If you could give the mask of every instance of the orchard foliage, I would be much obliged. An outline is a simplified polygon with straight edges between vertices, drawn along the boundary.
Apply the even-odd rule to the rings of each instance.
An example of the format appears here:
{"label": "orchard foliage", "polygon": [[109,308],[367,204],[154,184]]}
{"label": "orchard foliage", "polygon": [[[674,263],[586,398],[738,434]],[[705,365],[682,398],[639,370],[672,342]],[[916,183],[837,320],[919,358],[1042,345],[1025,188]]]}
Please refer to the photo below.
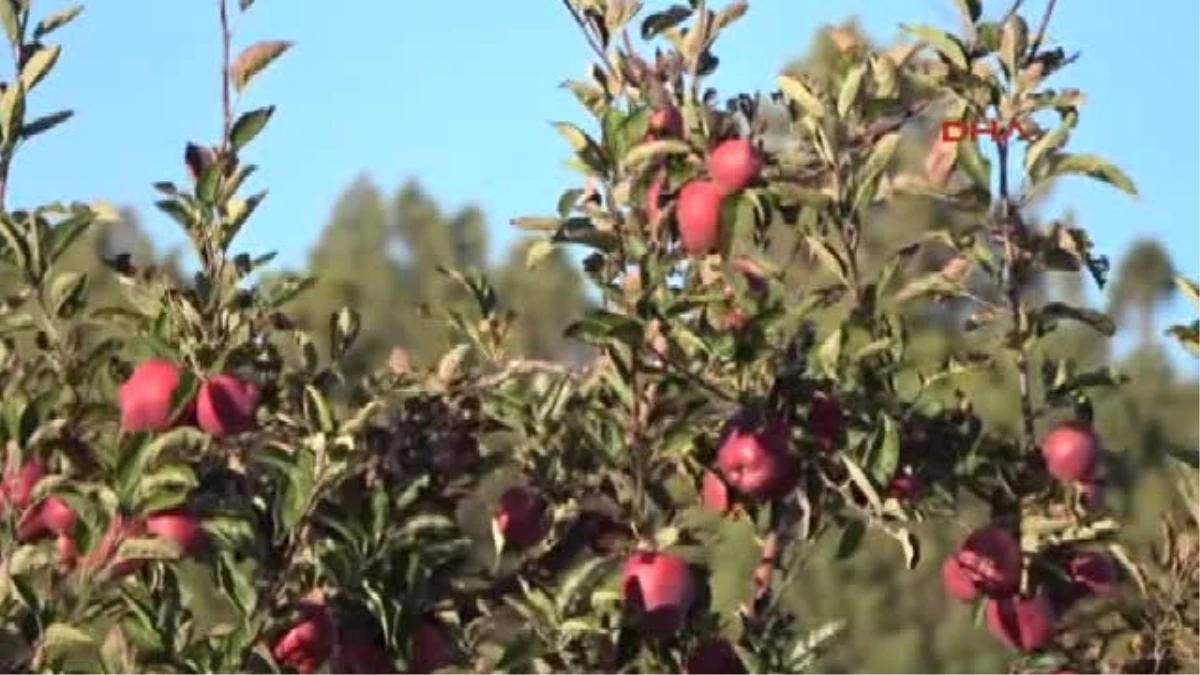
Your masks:
{"label": "orchard foliage", "polygon": [[[959,1],[968,28],[960,35],[910,25],[917,44],[903,55],[865,52],[831,83],[785,74],[770,95],[721,98],[705,81],[719,67],[718,38],[748,10],[745,1],[711,8],[702,0],[651,9],[626,0],[563,0],[595,56],[586,79],[567,83],[587,116],[555,123],[583,180],[557,199],[557,214],[517,218],[515,225],[547,234],[526,253],[532,261],[568,244],[586,251],[583,268],[603,300],[566,331],[596,358],[572,367],[512,356],[513,321],[486,277],[468,270],[441,270],[476,306],[444,316],[458,344],[429,369],[414,369],[402,355],[364,378],[347,377],[345,364],[363,325],[350,308],[331,314],[319,338],[299,328],[286,307],[314,281],[301,275],[257,276],[273,259],[232,247],[268,193],[247,191],[255,169],[245,155],[275,113],[275,106],[239,109],[240,97],[292,44],[278,39],[233,49],[235,10],[220,2],[222,138],[185,144],[181,180],[154,183],[158,207],[186,233],[200,265],[189,280],[118,256],[109,263],[128,300],[119,307],[89,302],[89,277],[59,263],[85,229],[114,216],[101,206],[76,203],[8,211],[3,190],[18,145],[68,119],[71,113],[28,114],[38,82],[51,73],[61,48],[47,42],[81,10],[38,16],[28,0],[0,0],[0,14],[16,68],[0,99],[0,259],[24,284],[3,306],[2,434],[0,652],[6,669],[93,672],[433,672],[801,672],[810,670],[842,625],[814,623],[788,596],[817,537],[836,537],[839,557],[851,556],[867,537],[894,541],[898,567],[923,562],[916,523],[954,523],[970,504],[986,504],[988,520],[972,524],[942,566],[948,601],[975,602],[981,622],[1030,669],[1092,668],[1088,628],[1066,627],[1078,600],[1126,586],[1152,593],[1104,505],[1100,457],[1109,449],[1091,427],[1091,391],[1121,384],[1108,370],[1088,371],[1067,360],[1032,369],[1030,354],[1070,321],[1110,335],[1113,321],[1095,310],[1025,298],[1022,281],[1035,273],[1088,270],[1103,285],[1108,265],[1082,229],[1058,221],[1035,227],[1022,218],[1031,201],[1062,176],[1088,175],[1136,195],[1132,181],[1098,156],[1068,150],[1083,94],[1044,85],[1074,58],[1045,40],[1050,12],[1033,27],[1014,7],[995,20],[983,19],[978,1]],[[937,198],[975,215],[967,226],[928,231],[879,265],[864,264],[863,238],[880,206],[907,193]],[[991,340],[991,349],[914,372],[905,313],[950,300],[969,307],[968,326]],[[928,119],[995,119],[1034,131],[1028,147],[965,139],[931,147],[927,176],[898,172],[895,159],[905,125]],[[954,381],[998,362],[1018,371],[1023,426],[1015,436],[986,428]],[[816,262],[813,287],[797,297],[767,252],[780,226],[794,234],[797,255]],[[461,512],[481,483],[500,475],[508,482],[490,508],[491,552],[483,552]],[[915,261],[932,250],[950,262],[933,272],[916,272]],[[765,143],[769,115],[783,114],[786,128]]]}

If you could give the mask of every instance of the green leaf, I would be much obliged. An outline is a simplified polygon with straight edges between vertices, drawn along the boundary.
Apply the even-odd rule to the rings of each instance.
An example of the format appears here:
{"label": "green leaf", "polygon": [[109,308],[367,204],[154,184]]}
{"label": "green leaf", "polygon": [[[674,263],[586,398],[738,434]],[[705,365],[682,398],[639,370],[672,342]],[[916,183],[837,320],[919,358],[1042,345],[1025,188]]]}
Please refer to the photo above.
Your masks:
{"label": "green leaf", "polygon": [[311,385],[306,385],[305,390],[304,405],[305,413],[313,426],[323,433],[329,433],[336,429],[332,413],[328,404],[321,392]]}
{"label": "green leaf", "polygon": [[559,613],[567,616],[571,615],[576,604],[589,596],[596,583],[600,581],[609,570],[612,562],[606,557],[595,557],[587,560],[570,571],[562,583],[555,599],[555,604]]}
{"label": "green leaf", "polygon": [[859,548],[864,538],[866,531],[866,527],[862,521],[854,520],[849,523],[843,530],[841,535],[836,553],[837,559],[844,559],[853,555]]}
{"label": "green leaf", "polygon": [[782,94],[789,100],[794,102],[806,113],[813,118],[822,119],[826,114],[826,109],[819,97],[811,91],[807,85],[800,80],[787,75],[781,75],[778,79],[778,85]]}
{"label": "green leaf", "polygon": [[123,540],[118,550],[117,559],[122,560],[136,559],[145,560],[177,560],[181,554],[181,545],[173,539],[162,537],[149,537],[147,538],[128,538]]}
{"label": "green leaf", "polygon": [[1189,325],[1176,325],[1169,328],[1166,334],[1177,340],[1183,348],[1189,352],[1193,357],[1200,357],[1200,321],[1194,321]]}
{"label": "green leaf", "polygon": [[55,317],[62,319],[67,319],[73,316],[82,306],[80,302],[85,292],[88,281],[87,275],[81,272],[73,271],[66,271],[57,275],[51,283],[49,293],[49,301],[51,310]]}
{"label": "green leaf", "polygon": [[883,415],[882,420],[882,425],[877,428],[875,439],[866,462],[866,466],[875,482],[882,485],[887,483],[896,472],[899,463],[900,447],[900,435],[897,423],[889,415]]}
{"label": "green leaf", "polygon": [[77,5],[52,13],[37,23],[33,32],[33,37],[35,41],[40,40],[54,31],[64,26],[74,20],[85,8],[81,5]]}
{"label": "green leaf", "polygon": [[1107,183],[1137,199],[1138,192],[1132,180],[1118,168],[1102,158],[1091,154],[1055,154],[1048,164],[1046,177],[1072,175],[1083,175]]}
{"label": "green leaf", "polygon": [[1048,303],[1036,311],[1036,316],[1042,321],[1049,321],[1059,319],[1071,319],[1086,324],[1107,337],[1114,336],[1116,329],[1116,325],[1112,318],[1105,313],[1097,310],[1073,306],[1062,302],[1055,301]]}
{"label": "green leaf", "polygon": [[[96,644],[93,637],[79,628],[62,622],[57,622],[46,627],[39,642],[38,660],[42,662],[42,667],[58,663],[62,659],[84,648],[95,648]],[[9,5],[8,0],[0,0],[0,5]]]}
{"label": "green leaf", "polygon": [[839,455],[849,474],[851,480],[854,484],[866,497],[874,512],[878,513],[882,511],[882,501],[871,480],[859,465],[846,455]]}
{"label": "green leaf", "polygon": [[1029,145],[1026,149],[1023,163],[1026,173],[1033,173],[1041,160],[1062,148],[1069,139],[1071,131],[1075,126],[1077,117],[1074,113],[1065,116],[1062,123],[1053,130],[1045,134]]}
{"label": "green leaf", "polygon": [[688,6],[675,4],[663,11],[652,13],[643,20],[640,29],[640,33],[643,40],[649,40],[661,33],[680,24],[692,15],[692,11]]}
{"label": "green leaf", "polygon": [[840,117],[845,118],[858,97],[866,70],[866,63],[853,67],[847,74],[839,92],[837,103],[837,112]]}
{"label": "green leaf", "polygon": [[576,125],[568,122],[556,122],[552,124],[560,134],[565,138],[577,157],[583,164],[585,168],[597,174],[603,174],[605,170],[605,156],[603,150],[592,138]]}
{"label": "green leaf", "polygon": [[982,13],[982,5],[981,0],[954,0],[956,5],[967,22],[973,24],[978,21]]}
{"label": "green leaf", "polygon": [[985,158],[979,147],[978,140],[966,137],[959,141],[958,155],[959,164],[979,189],[990,192],[991,186],[991,162]]}
{"label": "green leaf", "polygon": [[947,59],[951,63],[961,70],[968,70],[969,66],[966,49],[958,39],[953,35],[927,25],[917,25],[901,24],[901,28],[915,37],[931,46]]}
{"label": "green leaf", "polygon": [[685,142],[672,139],[663,139],[646,142],[633,147],[623,158],[623,167],[628,171],[644,165],[656,159],[671,155],[688,155],[691,151],[691,147]]}
{"label": "green leaf", "polygon": [[555,249],[555,243],[548,239],[541,239],[534,242],[527,250],[524,263],[526,269],[532,269],[547,257],[553,253]]}
{"label": "green leaf", "polygon": [[235,90],[240,93],[247,87],[251,79],[259,73],[293,46],[294,42],[273,40],[258,42],[246,48],[238,55],[230,67],[230,73]]}
{"label": "green leaf", "polygon": [[54,66],[61,52],[61,47],[57,45],[37,47],[25,63],[21,70],[20,78],[26,92],[31,91],[50,71]]}
{"label": "green leaf", "polygon": [[269,121],[275,110],[275,106],[271,105],[248,112],[240,116],[234,123],[230,131],[229,140],[234,151],[240,150],[258,135]]}
{"label": "green leaf", "polygon": [[849,285],[849,272],[847,263],[828,241],[815,235],[805,235],[805,240],[808,248],[822,264],[830,272],[844,285]]}
{"label": "green leaf", "polygon": [[39,117],[22,125],[20,132],[21,138],[25,139],[30,138],[50,130],[72,118],[74,114],[72,110],[60,110],[60,111]]}

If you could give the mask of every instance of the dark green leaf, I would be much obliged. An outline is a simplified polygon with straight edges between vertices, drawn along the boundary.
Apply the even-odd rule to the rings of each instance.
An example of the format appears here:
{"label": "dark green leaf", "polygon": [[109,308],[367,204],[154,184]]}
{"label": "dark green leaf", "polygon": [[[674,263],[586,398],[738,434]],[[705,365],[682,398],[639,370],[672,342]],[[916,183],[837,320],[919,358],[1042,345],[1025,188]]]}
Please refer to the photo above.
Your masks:
{"label": "dark green leaf", "polygon": [[856,520],[850,522],[843,530],[841,535],[836,553],[836,557],[840,559],[844,559],[853,555],[859,548],[864,538],[866,531],[866,526],[860,521]]}
{"label": "dark green leaf", "polygon": [[692,10],[687,6],[675,4],[663,11],[650,14],[643,20],[640,30],[642,39],[649,40],[661,33],[680,24],[692,15]]}
{"label": "dark green leaf", "polygon": [[237,151],[244,147],[260,133],[273,115],[275,106],[268,106],[245,113],[234,122],[230,132],[230,143],[233,150]]}
{"label": "dark green leaf", "polygon": [[26,123],[21,127],[20,136],[24,139],[31,138],[37,135],[48,131],[72,118],[74,114],[72,110],[62,110],[43,116]]}

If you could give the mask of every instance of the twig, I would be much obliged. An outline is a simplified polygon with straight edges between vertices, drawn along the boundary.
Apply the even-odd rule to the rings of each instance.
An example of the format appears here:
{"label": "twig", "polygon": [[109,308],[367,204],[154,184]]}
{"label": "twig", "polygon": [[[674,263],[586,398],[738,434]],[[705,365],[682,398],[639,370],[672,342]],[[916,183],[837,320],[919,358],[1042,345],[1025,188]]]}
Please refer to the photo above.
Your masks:
{"label": "twig", "polygon": [[222,44],[222,95],[223,129],[221,146],[223,151],[228,148],[228,139],[232,126],[232,109],[230,88],[231,49],[231,33],[228,15],[227,0],[218,0],[219,8],[219,16]]}
{"label": "twig", "polygon": [[591,30],[589,30],[586,20],[572,4],[570,0],[561,0],[563,5],[571,15],[573,19],[583,33],[590,47],[595,53],[600,60],[602,69],[609,71],[608,57],[605,50],[597,41]]}
{"label": "twig", "polygon": [[1000,218],[1003,236],[1004,255],[1002,271],[1002,282],[1005,286],[1013,322],[1012,330],[1010,334],[1016,354],[1016,364],[1018,369],[1021,409],[1026,440],[1032,443],[1034,436],[1034,416],[1031,395],[1029,361],[1022,339],[1022,305],[1019,281],[1015,272],[1017,252],[1013,240],[1014,231],[1019,225],[1019,214],[1013,214],[1009,190],[1008,161],[1009,157],[1007,141],[1001,140],[997,143],[999,166],[999,180]]}
{"label": "twig", "polygon": [[1041,19],[1037,32],[1026,56],[1025,61],[1028,62],[1036,57],[1038,51],[1043,43],[1045,34],[1052,16],[1057,0],[1049,0]]}
{"label": "twig", "polygon": [[1013,3],[1000,20],[1000,24],[1003,25],[1010,18],[1017,13],[1023,4],[1024,0],[1014,0]]}

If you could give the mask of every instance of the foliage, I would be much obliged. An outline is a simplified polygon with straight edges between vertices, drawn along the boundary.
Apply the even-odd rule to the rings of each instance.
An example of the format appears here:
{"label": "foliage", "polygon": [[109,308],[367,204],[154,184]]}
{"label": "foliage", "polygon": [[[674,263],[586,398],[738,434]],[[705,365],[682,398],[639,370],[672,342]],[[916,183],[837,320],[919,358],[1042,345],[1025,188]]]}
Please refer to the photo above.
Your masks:
{"label": "foliage", "polygon": [[[232,103],[293,46],[285,40],[258,41],[233,54],[230,8],[220,1],[223,137],[214,145],[186,144],[187,183],[157,182],[158,207],[184,230],[200,264],[189,280],[172,266],[103,251],[104,269],[71,261],[121,219],[101,206],[76,203],[7,211],[3,191],[17,146],[70,116],[26,117],[26,101],[60,56],[44,39],[80,13],[71,9],[36,21],[27,2],[0,2],[17,72],[0,96],[0,255],[7,272],[3,327],[0,635],[5,668],[79,672],[473,671],[510,672],[805,672],[819,669],[853,622],[811,611],[804,587],[817,558],[852,577],[856,558],[919,574],[947,544],[936,530],[968,519],[1018,536],[1018,583],[978,605],[978,612],[1070,587],[1066,560],[1079,551],[1104,551],[1122,564],[1128,581],[1114,601],[1057,604],[1052,638],[1026,648],[1014,666],[1041,670],[1094,665],[1107,624],[1084,613],[1126,601],[1143,612],[1125,630],[1169,626],[1176,645],[1196,633],[1195,611],[1167,622],[1162,611],[1195,586],[1194,515],[1168,533],[1161,574],[1149,574],[1122,540],[1117,510],[1095,498],[1096,480],[1056,481],[1039,442],[1065,418],[1089,425],[1126,380],[1105,362],[1054,349],[1059,339],[1112,335],[1117,325],[1104,313],[1043,291],[1045,276],[1089,274],[1103,287],[1109,264],[1069,218],[1040,223],[1031,211],[1058,178],[1084,174],[1136,195],[1132,180],[1099,157],[1067,150],[1083,94],[1043,85],[1074,58],[1044,43],[1049,11],[1034,32],[1015,8],[993,22],[965,1],[963,35],[909,25],[918,45],[881,51],[844,32],[827,68],[786,70],[771,96],[719,98],[705,80],[718,67],[717,38],[748,10],[743,1],[712,10],[702,1],[642,13],[641,2],[563,0],[596,57],[586,79],[567,84],[592,119],[555,123],[584,182],[560,195],[554,215],[518,217],[513,224],[533,232],[499,269],[486,269],[482,214],[470,208],[445,216],[414,182],[400,188],[392,208],[365,180],[347,191],[305,273],[267,271],[273,257],[232,251],[267,191],[243,192],[255,169],[243,156],[277,112],[273,105],[237,111]],[[1027,148],[966,138],[952,145],[929,135],[939,119],[995,119],[1035,130]],[[692,247],[696,217],[683,186],[711,179],[721,189],[711,245]],[[719,165],[717,148],[749,138],[754,172]],[[586,303],[563,248],[583,249],[582,271],[600,302]],[[887,224],[915,211],[928,226],[887,235]],[[1123,300],[1143,308],[1160,296],[1132,283]],[[998,398],[1017,409],[1014,425],[982,408]],[[400,305],[423,307],[423,323],[389,312]],[[948,345],[928,345],[930,327],[952,336]],[[1171,332],[1195,348],[1196,326]],[[404,242],[406,262],[389,255],[393,241]]]}

